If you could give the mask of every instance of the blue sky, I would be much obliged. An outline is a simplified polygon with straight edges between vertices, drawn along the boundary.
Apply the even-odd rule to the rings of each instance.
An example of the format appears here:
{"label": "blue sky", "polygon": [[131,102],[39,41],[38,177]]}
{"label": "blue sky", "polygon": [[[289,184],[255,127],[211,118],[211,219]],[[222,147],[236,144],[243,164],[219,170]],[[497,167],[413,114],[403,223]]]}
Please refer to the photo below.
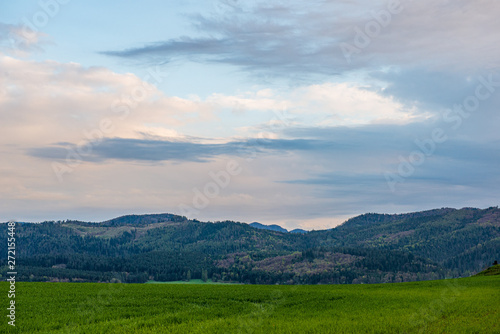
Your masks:
{"label": "blue sky", "polygon": [[266,1],[94,1],[42,0],[4,3],[0,12],[0,153],[0,208],[5,220],[75,219],[100,221],[124,214],[170,212],[204,220],[232,220],[279,224],[288,228],[322,229],[333,227],[350,217],[367,212],[397,213],[443,207],[486,207],[498,205],[500,149],[499,115],[500,91],[499,3],[491,0],[469,1]]}

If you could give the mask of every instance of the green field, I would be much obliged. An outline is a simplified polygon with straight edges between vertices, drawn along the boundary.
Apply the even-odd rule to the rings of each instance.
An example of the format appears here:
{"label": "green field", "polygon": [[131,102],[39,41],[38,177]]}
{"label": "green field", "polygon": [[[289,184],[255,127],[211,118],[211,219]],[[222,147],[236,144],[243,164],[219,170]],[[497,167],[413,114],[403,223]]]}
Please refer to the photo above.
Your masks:
{"label": "green field", "polygon": [[215,282],[210,279],[206,281],[206,282],[200,279],[192,279],[188,281],[167,281],[169,282],[155,281],[151,280],[145,283],[146,284],[223,284],[227,285],[236,284],[240,284],[241,286],[241,283],[233,283],[219,282]]}
{"label": "green field", "polygon": [[7,282],[1,282],[1,303],[4,315],[0,329],[2,333],[228,333],[466,333],[500,333],[500,276],[486,276],[461,279],[393,284],[288,286],[184,284],[113,284],[79,283],[16,283],[16,328],[7,325]]}

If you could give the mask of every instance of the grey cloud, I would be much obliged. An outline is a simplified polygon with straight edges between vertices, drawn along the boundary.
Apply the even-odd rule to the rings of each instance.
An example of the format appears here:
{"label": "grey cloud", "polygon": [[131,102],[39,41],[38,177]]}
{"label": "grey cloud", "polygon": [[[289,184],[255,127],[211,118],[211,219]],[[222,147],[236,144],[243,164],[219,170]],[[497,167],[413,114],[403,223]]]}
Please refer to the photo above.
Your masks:
{"label": "grey cloud", "polygon": [[371,73],[373,77],[383,80],[390,84],[381,93],[387,96],[396,96],[401,100],[409,103],[417,101],[422,105],[433,107],[437,106],[442,107],[450,107],[467,96],[474,93],[474,90],[478,83],[477,79],[480,74],[472,76],[467,76],[457,73],[430,71],[424,68],[413,68],[402,71],[376,72]]}
{"label": "grey cloud", "polygon": [[[140,59],[181,57],[204,62],[220,62],[235,65],[253,71],[263,71],[281,75],[314,73],[328,75],[374,66],[399,65],[412,67],[417,65],[437,71],[441,69],[473,69],[499,67],[500,49],[497,42],[500,32],[500,23],[496,18],[500,5],[497,1],[490,0],[453,2],[424,0],[419,2],[401,1],[400,13],[391,15],[391,21],[364,45],[355,44],[356,26],[363,31],[368,22],[376,22],[373,14],[388,10],[386,1],[315,1],[309,2],[293,1],[276,3],[243,1],[227,5],[216,14],[192,16],[192,22],[203,34],[199,37],[184,37],[119,51],[102,52],[108,55]],[[347,62],[340,47],[341,43],[348,43],[360,51],[352,55],[351,63]]]}
{"label": "grey cloud", "polygon": [[223,155],[232,156],[253,157],[257,154],[261,155],[272,154],[286,154],[290,152],[302,152],[307,155],[324,154],[332,154],[349,156],[377,152],[404,152],[412,149],[412,142],[416,131],[424,134],[427,127],[422,124],[404,126],[376,125],[353,128],[342,127],[320,128],[288,128],[283,131],[284,139],[252,138],[240,141],[235,141],[219,144],[201,143],[194,141],[180,141],[145,139],[113,138],[106,138],[99,142],[91,142],[82,148],[70,143],[58,143],[48,147],[31,148],[27,153],[31,156],[47,159],[62,159],[78,157],[87,161],[101,161],[109,159],[148,161],[181,161],[206,162]]}
{"label": "grey cloud", "polygon": [[109,159],[147,161],[155,162],[162,161],[179,161],[206,162],[222,155],[250,157],[256,154],[265,154],[271,152],[283,152],[299,150],[317,150],[331,144],[317,140],[304,140],[300,139],[290,140],[264,139],[252,139],[244,141],[219,144],[206,144],[191,142],[117,138],[107,138],[99,142],[91,142],[86,146],[80,148],[74,145],[56,145],[49,147],[32,148],[27,153],[31,156],[47,159],[72,159],[76,157],[86,161],[101,161]]}
{"label": "grey cloud", "polygon": [[[250,139],[218,144],[178,141],[118,138],[107,138],[80,148],[70,144],[62,143],[48,147],[33,148],[28,151],[28,155],[44,159],[59,160],[79,158],[86,161],[100,162],[111,159],[128,161],[129,160],[153,162],[169,161],[186,162],[207,162],[221,156],[237,156],[245,158],[258,158],[295,153],[303,163],[310,161],[323,166],[327,169],[334,168],[337,173],[346,173],[333,178],[323,175],[310,175],[308,179],[296,180],[284,180],[288,182],[307,184],[344,184],[349,180],[356,180],[358,184],[371,184],[378,179],[383,179],[383,172],[397,172],[400,156],[407,159],[412,152],[421,151],[415,140],[429,140],[429,135],[437,124],[428,122],[403,126],[393,125],[373,125],[354,128],[333,127],[329,128],[288,128],[282,134],[288,139]],[[460,184],[460,180],[474,180],[478,185],[480,180],[488,180],[497,175],[496,169],[500,162],[500,140],[487,141],[463,138],[458,134],[449,133],[447,142],[436,144],[431,155],[427,156],[424,165],[416,167],[416,173],[407,179],[417,182],[433,182],[437,178],[446,183]]]}
{"label": "grey cloud", "polygon": [[422,122],[403,125],[368,125],[357,127],[306,127],[288,128],[283,131],[283,135],[289,138],[304,138],[317,140],[321,140],[334,143],[336,148],[346,153],[387,152],[393,152],[406,151],[414,149],[414,139],[426,137],[435,124],[431,122]]}
{"label": "grey cloud", "polygon": [[[407,154],[418,148],[414,141],[428,139],[432,131],[440,123],[425,122],[405,125],[370,125],[358,127],[288,128],[283,130],[282,135],[287,139],[252,138],[244,140],[218,144],[202,143],[194,141],[178,141],[143,139],[113,138],[106,138],[100,142],[90,143],[91,152],[85,156],[87,160],[97,161],[108,159],[154,161],[184,161],[205,162],[222,155],[247,157],[256,154],[299,152],[303,154],[337,154],[336,159],[341,155],[349,156],[356,155]],[[498,142],[477,142],[470,140],[453,138],[450,132],[450,139],[437,147],[436,154],[457,160],[476,161],[499,161]],[[60,143],[51,147],[37,148],[31,150],[29,155],[53,159],[64,159],[68,151],[79,152],[78,148],[68,143]],[[87,148],[83,147],[81,151],[85,152]]]}
{"label": "grey cloud", "polygon": [[240,7],[240,3],[230,6],[226,6],[225,10],[212,16],[199,15],[191,17],[195,26],[209,36],[195,37],[183,37],[119,51],[104,51],[107,55],[146,60],[155,59],[169,59],[180,57],[198,61],[231,64],[253,71],[276,72],[280,75],[293,75],[299,73],[310,73],[335,74],[348,67],[344,60],[339,61],[341,54],[339,47],[331,48],[332,42],[338,39],[322,32],[326,22],[328,31],[342,30],[341,26],[329,19],[331,15],[324,12],[325,7],[338,9],[342,7],[328,2],[317,4],[308,4],[308,9],[298,2],[292,3],[292,7],[288,4],[278,5],[270,5],[266,3],[257,3],[246,8]]}
{"label": "grey cloud", "polygon": [[[394,192],[390,189],[383,173],[377,172],[376,168],[367,168],[364,172],[354,173],[347,171],[333,171],[328,173],[310,174],[308,178],[280,181],[293,185],[309,186],[312,190],[312,195],[319,200],[330,200],[335,208],[326,208],[334,211],[338,214],[341,210],[367,212],[371,211],[388,212],[389,207],[405,208],[418,210],[436,207],[436,202],[440,205],[458,207],[462,206],[493,205],[498,204],[498,187],[500,183],[500,175],[498,171],[498,156],[493,158],[489,161],[468,161],[451,159],[445,156],[436,154],[416,169],[415,173],[398,184]],[[397,173],[397,166],[392,166],[388,171]]]}
{"label": "grey cloud", "polygon": [[[437,154],[429,159],[423,164],[417,167],[415,173],[409,177],[405,178],[403,184],[407,187],[411,185],[417,189],[423,187],[430,189],[441,189],[451,186],[462,186],[478,188],[486,187],[500,183],[500,175],[497,171],[497,166],[500,161],[498,152],[489,159],[469,161],[460,157],[456,159],[456,151],[451,154]],[[338,196],[365,196],[369,193],[371,197],[385,194],[390,197],[394,196],[387,184],[383,173],[376,173],[376,169],[368,168],[365,173],[337,172],[312,174],[309,178],[279,181],[283,183],[313,185],[318,189],[323,188],[320,193],[328,197],[334,194]],[[493,152],[487,149],[481,153],[487,155]],[[397,173],[397,166],[395,168],[387,170]]]}
{"label": "grey cloud", "polygon": [[[309,186],[313,191],[316,198],[331,199],[344,204],[361,203],[366,205],[363,212],[371,208],[386,207],[390,203],[418,208],[433,207],[437,202],[452,206],[458,206],[468,203],[473,206],[476,200],[493,205],[496,199],[495,194],[500,184],[500,174],[497,169],[500,164],[500,141],[496,140],[485,141],[480,138],[463,137],[461,133],[447,132],[448,138],[445,142],[436,144],[432,154],[426,155],[423,163],[415,166],[414,172],[410,175],[402,178],[402,182],[397,185],[395,193],[390,189],[384,173],[399,175],[400,157],[409,160],[411,152],[422,152],[415,143],[415,139],[423,140],[428,139],[433,129],[443,124],[430,122],[403,126],[375,125],[356,128],[326,128],[320,129],[310,128],[288,129],[286,135],[333,142],[337,144],[331,152],[324,151],[305,152],[301,154],[330,172],[310,171],[302,178],[279,180],[280,183]],[[342,142],[350,145],[342,146]]]}
{"label": "grey cloud", "polygon": [[174,40],[162,43],[156,43],[140,48],[133,48],[120,51],[111,51],[103,52],[104,54],[112,56],[129,57],[140,57],[146,55],[157,54],[157,53],[174,56],[194,54],[195,55],[201,54],[210,55],[215,55],[226,48],[231,46],[231,43],[227,40],[221,40],[204,38],[196,39],[185,37],[177,40]]}

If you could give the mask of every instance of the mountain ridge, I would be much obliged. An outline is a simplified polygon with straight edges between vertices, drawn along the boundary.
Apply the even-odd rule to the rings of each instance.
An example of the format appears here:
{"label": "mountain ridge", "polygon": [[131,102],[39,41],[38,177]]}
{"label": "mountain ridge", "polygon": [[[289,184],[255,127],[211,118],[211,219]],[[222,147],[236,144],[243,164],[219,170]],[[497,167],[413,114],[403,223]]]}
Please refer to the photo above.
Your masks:
{"label": "mountain ridge", "polygon": [[[275,284],[360,283],[392,282],[467,276],[483,269],[485,265],[500,257],[500,211],[497,206],[484,209],[465,208],[459,209],[446,208],[394,215],[368,213],[354,217],[333,229],[296,233],[254,228],[249,224],[230,221],[204,222],[171,214],[126,215],[98,223],[74,221],[45,222],[38,224],[21,224],[17,226],[19,261],[25,265],[21,277],[25,280],[57,280],[110,281],[116,273],[123,282],[143,282],[149,280],[180,280],[189,277],[198,278],[207,277],[226,282],[257,283]],[[0,251],[4,251],[5,245],[0,244]]]}

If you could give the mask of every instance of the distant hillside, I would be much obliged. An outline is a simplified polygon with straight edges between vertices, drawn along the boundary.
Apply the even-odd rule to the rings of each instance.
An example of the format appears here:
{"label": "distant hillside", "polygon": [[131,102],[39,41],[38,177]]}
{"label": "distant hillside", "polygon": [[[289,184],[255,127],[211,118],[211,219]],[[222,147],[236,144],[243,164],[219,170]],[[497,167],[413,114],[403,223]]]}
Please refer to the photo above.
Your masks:
{"label": "distant hillside", "polygon": [[295,230],[291,230],[290,233],[296,233],[303,234],[308,233],[308,231],[301,229],[293,229]]}
{"label": "distant hillside", "polygon": [[178,216],[171,214],[151,214],[147,215],[129,215],[120,217],[101,223],[102,226],[123,226],[127,225],[142,226],[161,223],[181,222],[186,221],[185,217]]}
{"label": "distant hillside", "polygon": [[[124,216],[100,223],[72,221],[46,222],[39,224],[17,224],[16,229],[16,256],[19,263],[19,279],[37,281],[107,281],[144,282],[148,280],[165,281],[210,278],[216,281],[275,284],[360,283],[393,282],[435,279],[447,277],[469,276],[480,271],[495,260],[500,258],[500,210],[496,208],[481,209],[465,208],[459,210],[447,208],[399,215],[367,214],[352,218],[335,229],[302,233],[288,233],[279,226],[251,225],[230,221],[207,223],[171,214],[139,215]],[[0,260],[0,275],[6,275],[6,259]],[[0,252],[7,253],[6,243],[0,243]],[[6,234],[7,224],[0,224],[0,232]]]}
{"label": "distant hillside", "polygon": [[249,224],[250,226],[255,228],[260,229],[275,231],[285,233],[294,233],[303,234],[308,233],[308,231],[301,229],[296,229],[289,231],[285,229],[278,225],[264,225],[257,222],[254,222]]}
{"label": "distant hillside", "polygon": [[288,233],[288,230],[285,229],[278,225],[264,225],[257,222],[254,222],[249,224],[251,227],[259,229],[263,229],[268,230],[275,231],[279,232]]}
{"label": "distant hillside", "polygon": [[500,211],[497,206],[486,209],[464,208],[459,210],[447,208],[404,214],[393,215],[379,214],[366,214],[350,219],[340,226],[328,231],[310,232],[309,236],[314,239],[313,244],[324,246],[359,247],[407,251],[419,256],[430,259],[453,271],[456,275],[467,276],[482,269],[486,265],[500,258]]}

